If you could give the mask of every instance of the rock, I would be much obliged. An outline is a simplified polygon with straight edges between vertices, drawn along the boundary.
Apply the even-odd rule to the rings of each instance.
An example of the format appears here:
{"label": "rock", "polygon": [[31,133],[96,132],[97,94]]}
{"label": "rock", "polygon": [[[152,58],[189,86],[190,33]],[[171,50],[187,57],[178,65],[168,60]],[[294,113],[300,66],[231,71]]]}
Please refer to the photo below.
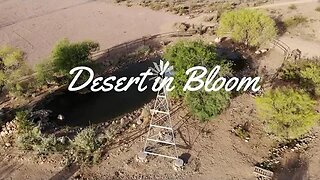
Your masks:
{"label": "rock", "polygon": [[137,124],[137,125],[141,125],[142,123],[141,119],[139,118],[138,117]]}
{"label": "rock", "polygon": [[125,120],[126,119],[122,118],[120,120],[120,125],[123,126],[125,125]]}
{"label": "rock", "polygon": [[136,157],[137,162],[147,162],[147,154],[143,152],[139,152]]}
{"label": "rock", "polygon": [[61,114],[60,113],[57,117],[58,120],[63,121],[64,120],[64,116]]}
{"label": "rock", "polygon": [[7,142],[8,143],[5,143],[6,148],[7,147],[11,147],[11,144]]}
{"label": "rock", "polygon": [[179,171],[183,170],[184,168],[184,161],[181,159],[179,158],[174,161],[174,165],[173,166],[174,170]]}

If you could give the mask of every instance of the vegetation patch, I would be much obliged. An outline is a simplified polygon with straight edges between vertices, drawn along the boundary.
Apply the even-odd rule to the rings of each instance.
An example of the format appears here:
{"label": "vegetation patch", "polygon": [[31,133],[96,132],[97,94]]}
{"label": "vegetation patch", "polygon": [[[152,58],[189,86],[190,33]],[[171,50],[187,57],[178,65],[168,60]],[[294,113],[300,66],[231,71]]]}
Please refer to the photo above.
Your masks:
{"label": "vegetation patch", "polygon": [[216,92],[204,92],[206,91],[187,92],[183,91],[183,87],[187,81],[187,76],[184,72],[191,67],[200,65],[204,66],[209,69],[213,68],[217,65],[221,65],[221,69],[218,76],[228,75],[232,74],[231,64],[217,55],[217,51],[215,46],[207,44],[201,41],[181,41],[169,47],[165,50],[164,58],[169,61],[175,68],[175,79],[174,84],[175,88],[172,94],[175,97],[182,97],[192,113],[202,120],[208,120],[216,116],[222,112],[228,105],[230,100],[230,92],[226,92],[225,90],[221,90]]}
{"label": "vegetation patch", "polygon": [[236,10],[223,13],[220,19],[219,26],[217,32],[218,36],[224,36],[230,34],[233,40],[238,41],[236,42],[244,43],[251,46],[258,46],[267,42],[271,40],[276,37],[277,33],[276,25],[274,21],[267,15],[261,11],[249,9],[239,9],[241,10]]}
{"label": "vegetation patch", "polygon": [[28,96],[34,90],[33,86],[33,82],[32,79],[28,78],[32,73],[31,69],[25,64],[24,56],[23,52],[15,48],[14,48],[6,46],[0,48],[0,87],[1,91],[8,91],[11,95],[15,97]]}
{"label": "vegetation patch", "polygon": [[303,91],[299,90],[295,90],[288,88],[279,89],[271,90],[267,92],[261,97],[256,98],[256,102],[258,113],[260,117],[266,124],[266,128],[267,132],[272,133],[281,140],[290,140],[298,138],[307,133],[316,124],[320,117],[315,110],[317,101],[311,99],[309,95]]}
{"label": "vegetation patch", "polygon": [[48,60],[44,64],[40,64],[36,67],[37,81],[41,84],[45,84],[49,81],[53,81],[59,84],[63,84],[67,83],[72,79],[72,75],[69,74],[69,71],[73,68],[77,66],[92,66],[90,55],[99,48],[99,44],[92,41],[87,41],[72,43],[69,40],[65,39],[57,43],[57,45],[53,48],[52,53]]}
{"label": "vegetation patch", "polygon": [[286,28],[291,28],[296,27],[301,24],[304,24],[308,22],[308,19],[305,17],[300,15],[296,15],[294,16],[284,20],[284,24]]}
{"label": "vegetation patch", "polygon": [[318,59],[315,59],[311,60],[301,60],[299,61],[286,63],[282,69],[281,70],[281,75],[283,79],[297,82],[305,91],[309,92],[313,95],[319,97],[320,97],[320,63]]}
{"label": "vegetation patch", "polygon": [[296,10],[297,9],[296,5],[292,4],[289,6],[288,5],[288,9],[292,10]]}

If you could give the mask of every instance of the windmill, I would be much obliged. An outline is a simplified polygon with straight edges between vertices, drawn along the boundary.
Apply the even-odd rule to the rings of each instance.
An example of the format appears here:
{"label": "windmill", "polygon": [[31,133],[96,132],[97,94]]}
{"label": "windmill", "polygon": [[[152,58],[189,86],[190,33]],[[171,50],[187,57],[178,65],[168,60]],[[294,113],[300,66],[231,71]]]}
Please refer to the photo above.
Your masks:
{"label": "windmill", "polygon": [[[183,165],[183,161],[177,157],[177,149],[175,141],[175,137],[170,114],[170,108],[167,96],[166,85],[157,92],[157,96],[154,105],[153,109],[151,109],[151,115],[152,115],[149,128],[145,142],[144,148],[141,154],[142,157],[146,157],[146,155],[153,155],[157,156],[164,157],[176,160],[175,164],[179,164]],[[164,78],[168,78],[174,76],[173,67],[174,66],[170,66],[169,62],[165,62],[161,60],[160,61],[159,65],[154,62],[154,68],[150,68],[153,75],[149,80],[155,80],[158,78],[160,84]]]}

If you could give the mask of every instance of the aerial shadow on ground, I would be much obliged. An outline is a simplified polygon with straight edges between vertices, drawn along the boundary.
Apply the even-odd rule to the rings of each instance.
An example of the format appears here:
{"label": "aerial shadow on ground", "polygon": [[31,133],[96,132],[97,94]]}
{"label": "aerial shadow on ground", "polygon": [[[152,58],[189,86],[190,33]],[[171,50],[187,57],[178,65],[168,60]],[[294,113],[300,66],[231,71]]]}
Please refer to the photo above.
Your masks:
{"label": "aerial shadow on ground", "polygon": [[303,158],[299,153],[293,153],[290,157],[286,158],[280,167],[276,170],[275,175],[275,179],[280,180],[301,180],[308,179],[308,168],[309,164],[307,159]]}
{"label": "aerial shadow on ground", "polygon": [[0,167],[0,179],[11,179],[10,176],[13,172],[14,174],[14,171],[19,169],[19,168],[23,165],[16,162],[12,162],[8,164],[4,162],[5,163],[1,163],[2,165],[4,164],[4,166]]}
{"label": "aerial shadow on ground", "polygon": [[80,166],[75,164],[71,164],[70,166],[66,166],[60,171],[48,180],[54,180],[69,179],[71,177],[79,170]]}

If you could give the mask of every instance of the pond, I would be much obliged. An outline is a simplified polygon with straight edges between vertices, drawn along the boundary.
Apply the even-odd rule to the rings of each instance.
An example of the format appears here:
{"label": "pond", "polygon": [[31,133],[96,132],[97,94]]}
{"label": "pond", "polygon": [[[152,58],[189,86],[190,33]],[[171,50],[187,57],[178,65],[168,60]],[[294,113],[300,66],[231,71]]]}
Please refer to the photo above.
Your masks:
{"label": "pond", "polygon": [[[103,122],[106,122],[123,114],[131,112],[141,107],[146,103],[150,102],[157,95],[149,87],[145,92],[140,92],[136,89],[138,85],[134,84],[125,92],[117,92],[113,91],[105,92],[91,92],[84,94],[77,92],[71,92],[67,90],[60,94],[55,96],[50,100],[41,105],[41,108],[52,110],[52,117],[56,118],[59,114],[63,115],[65,119],[63,125],[76,126],[86,126]],[[153,66],[152,60],[149,60],[129,65],[110,75],[113,75],[117,77],[128,77],[139,76],[140,72],[145,72],[148,68]],[[152,81],[146,80],[145,83],[148,87],[152,86]]]}

